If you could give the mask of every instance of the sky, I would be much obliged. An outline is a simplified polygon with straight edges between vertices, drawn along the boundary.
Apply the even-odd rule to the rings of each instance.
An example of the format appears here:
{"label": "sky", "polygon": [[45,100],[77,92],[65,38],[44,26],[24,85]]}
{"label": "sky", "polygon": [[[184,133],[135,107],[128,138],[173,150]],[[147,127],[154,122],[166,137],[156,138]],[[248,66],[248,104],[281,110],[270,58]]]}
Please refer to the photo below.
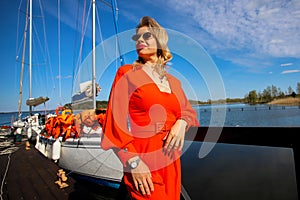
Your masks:
{"label": "sky", "polygon": [[[169,47],[174,56],[169,65],[169,71],[180,79],[189,99],[204,101],[221,98],[243,98],[251,89],[261,93],[266,87],[274,85],[286,93],[289,87],[296,91],[297,84],[300,80],[300,0],[294,0],[231,0],[164,0],[122,0],[117,1],[120,50],[124,56],[125,63],[132,63],[136,58],[133,41],[129,38],[134,32],[140,18],[147,15],[156,19],[167,31],[169,35]],[[76,89],[73,77],[77,77],[78,66],[83,67],[89,64],[89,59],[91,55],[91,20],[90,1],[78,0],[33,0],[33,66],[32,97],[47,96],[51,99],[46,104],[46,109],[54,109],[59,105],[71,102],[71,97]],[[26,0],[0,0],[0,22],[1,26],[0,49],[0,89],[1,95],[0,112],[17,111],[19,96],[23,38],[25,23],[25,16]],[[98,69],[96,74],[98,83],[102,89],[96,100],[107,100],[116,69],[121,65],[117,62],[111,62],[116,57],[114,45],[115,31],[111,7],[101,1],[97,1],[97,37],[96,42],[97,48],[96,55]],[[28,53],[26,53],[23,86],[22,110],[28,110],[25,101],[29,98]],[[85,15],[90,17],[86,21],[86,28],[82,28],[82,17],[85,8]],[[84,36],[82,48],[81,43],[82,34]],[[44,109],[39,105],[35,110]],[[26,45],[27,51],[29,44],[28,39]],[[104,49],[105,53],[101,54]]]}

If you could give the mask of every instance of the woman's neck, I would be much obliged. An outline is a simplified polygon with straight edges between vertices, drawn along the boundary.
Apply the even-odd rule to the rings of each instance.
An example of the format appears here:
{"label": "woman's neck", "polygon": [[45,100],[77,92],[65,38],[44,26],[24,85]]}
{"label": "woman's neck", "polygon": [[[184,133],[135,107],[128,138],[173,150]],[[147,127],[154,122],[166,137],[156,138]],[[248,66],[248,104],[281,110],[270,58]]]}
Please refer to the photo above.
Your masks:
{"label": "woman's neck", "polygon": [[154,62],[148,61],[144,63],[144,67],[150,68],[154,69],[154,67],[156,63]]}
{"label": "woman's neck", "polygon": [[151,64],[152,65],[157,63],[158,59],[157,55],[156,54],[154,55],[150,55],[146,57],[146,56],[143,58],[144,62],[144,64]]}

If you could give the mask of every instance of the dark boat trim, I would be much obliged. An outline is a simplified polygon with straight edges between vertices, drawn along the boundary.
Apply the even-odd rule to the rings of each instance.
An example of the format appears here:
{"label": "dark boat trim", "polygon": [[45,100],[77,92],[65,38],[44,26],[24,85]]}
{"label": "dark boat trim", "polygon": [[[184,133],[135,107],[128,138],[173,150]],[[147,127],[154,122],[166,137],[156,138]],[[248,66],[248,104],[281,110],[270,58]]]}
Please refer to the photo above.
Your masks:
{"label": "dark boat trim", "polygon": [[[300,194],[300,149],[299,140],[296,139],[297,134],[299,135],[300,131],[300,127],[197,127],[199,128],[193,127],[189,129],[186,135],[186,140],[203,142],[204,141],[209,142],[213,142],[229,144],[250,145],[264,146],[277,147],[284,147],[293,149],[295,165],[297,185],[298,194]],[[208,135],[208,130],[210,134],[215,134],[215,136]]]}
{"label": "dark boat trim", "polygon": [[104,186],[116,189],[119,189],[120,187],[120,182],[114,182],[116,181],[102,179],[88,176],[77,173],[73,173],[73,177],[76,178],[90,182],[91,182],[95,184]]}

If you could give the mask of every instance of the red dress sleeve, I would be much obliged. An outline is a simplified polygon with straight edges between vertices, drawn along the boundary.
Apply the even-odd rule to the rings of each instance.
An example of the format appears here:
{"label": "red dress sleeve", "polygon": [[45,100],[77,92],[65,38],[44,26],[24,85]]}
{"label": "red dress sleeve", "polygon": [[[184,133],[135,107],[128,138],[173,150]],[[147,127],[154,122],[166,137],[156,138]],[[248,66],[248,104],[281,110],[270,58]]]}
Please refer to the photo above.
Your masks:
{"label": "red dress sleeve", "polygon": [[177,113],[176,119],[182,119],[186,121],[187,122],[187,126],[186,131],[192,126],[197,127],[201,126],[198,120],[197,114],[194,109],[193,109],[184,92],[182,88],[181,82],[177,79],[174,77],[172,76],[168,78],[174,79],[173,80],[173,85],[174,83],[173,91],[177,98],[178,98],[180,105],[180,112]]}
{"label": "red dress sleeve", "polygon": [[136,150],[132,143],[133,139],[132,135],[128,128],[128,119],[129,93],[128,82],[126,72],[132,69],[132,65],[125,65],[120,67],[115,77],[110,94],[109,101],[106,113],[106,118],[103,125],[103,130],[104,134],[102,135],[101,146],[104,150],[113,149],[118,156],[123,165],[126,166],[127,160],[137,155]]}

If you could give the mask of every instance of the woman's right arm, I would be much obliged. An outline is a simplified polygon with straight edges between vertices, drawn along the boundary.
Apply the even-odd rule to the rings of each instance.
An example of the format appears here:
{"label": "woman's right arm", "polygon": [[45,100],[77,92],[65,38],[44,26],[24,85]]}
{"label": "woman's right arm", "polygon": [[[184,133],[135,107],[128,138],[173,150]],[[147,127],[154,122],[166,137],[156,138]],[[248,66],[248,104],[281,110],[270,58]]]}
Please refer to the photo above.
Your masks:
{"label": "woman's right arm", "polygon": [[118,156],[124,167],[124,169],[128,169],[132,176],[136,189],[144,195],[150,195],[154,188],[153,183],[151,177],[151,173],[147,165],[141,160],[135,169],[130,168],[130,164],[133,160],[138,158],[138,154],[132,143],[133,142],[133,138],[128,128],[127,120],[128,116],[129,96],[129,87],[128,80],[126,74],[132,67],[131,65],[119,68],[113,83],[109,99],[108,107],[106,113],[106,118],[103,125],[103,131],[104,133],[102,137],[101,144],[102,148],[105,150],[112,148]]}
{"label": "woman's right arm", "polygon": [[103,124],[103,130],[104,134],[102,135],[101,146],[104,150],[113,149],[118,156],[124,167],[127,167],[127,160],[137,155],[137,153],[132,143],[133,138],[128,128],[127,120],[128,114],[129,97],[128,94],[128,82],[126,74],[130,69],[131,67],[129,64],[124,66],[120,67],[115,77],[110,94],[108,105],[106,112],[106,116],[105,120]]}

